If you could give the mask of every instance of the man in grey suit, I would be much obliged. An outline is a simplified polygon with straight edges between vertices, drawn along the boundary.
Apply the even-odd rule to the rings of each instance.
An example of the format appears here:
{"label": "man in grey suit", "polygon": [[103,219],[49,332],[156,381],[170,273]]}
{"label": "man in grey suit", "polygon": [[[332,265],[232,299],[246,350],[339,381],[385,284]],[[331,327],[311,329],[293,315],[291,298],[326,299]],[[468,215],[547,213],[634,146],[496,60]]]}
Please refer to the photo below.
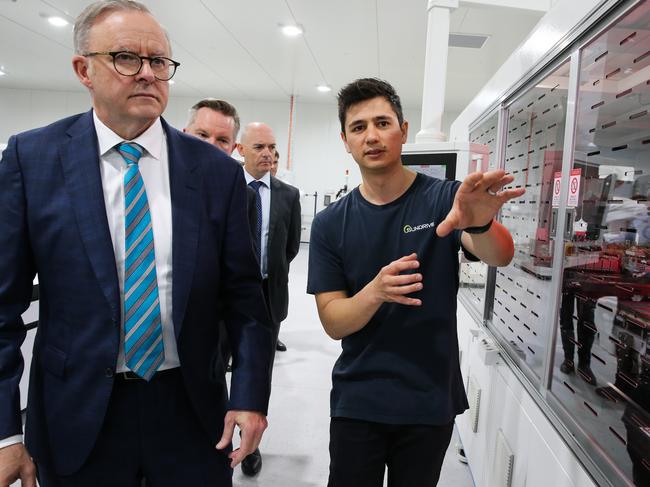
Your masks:
{"label": "man in grey suit", "polygon": [[[263,291],[274,327],[276,348],[278,348],[278,338],[280,323],[286,318],[288,309],[288,279],[289,265],[299,250],[301,225],[300,195],[298,190],[274,177],[270,173],[276,146],[275,137],[271,128],[265,124],[256,122],[246,125],[237,148],[244,159],[244,173],[247,184],[257,192],[256,207],[258,214],[258,225],[253,237],[258,242],[260,251],[260,267],[263,280]],[[242,471],[248,475],[255,475],[261,468],[261,456],[258,449],[242,461]]]}

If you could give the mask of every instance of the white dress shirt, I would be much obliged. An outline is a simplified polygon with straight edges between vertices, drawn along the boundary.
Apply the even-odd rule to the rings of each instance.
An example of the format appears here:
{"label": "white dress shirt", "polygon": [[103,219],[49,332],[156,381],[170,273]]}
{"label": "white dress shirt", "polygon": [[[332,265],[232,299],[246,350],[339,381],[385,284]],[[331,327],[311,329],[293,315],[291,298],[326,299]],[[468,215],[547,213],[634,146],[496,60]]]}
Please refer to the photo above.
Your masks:
{"label": "white dress shirt", "polygon": [[[147,194],[154,238],[155,261],[158,286],[165,360],[158,370],[173,368],[180,366],[172,319],[172,217],[167,140],[159,118],[146,131],[132,141],[142,146],[145,150],[138,164]],[[125,141],[104,124],[93,111],[94,122],[98,139],[101,177],[107,216],[114,251],[119,283],[121,311],[121,323],[124,323],[125,240],[124,176],[127,170],[127,164],[114,146]],[[116,371],[121,372],[129,370],[125,363],[124,346],[124,329],[122,324]]]}
{"label": "white dress shirt", "polygon": [[[259,190],[261,198],[262,208],[262,230],[260,256],[260,267],[262,276],[265,280],[268,276],[267,270],[268,248],[267,250],[269,227],[271,196],[271,179],[270,172],[267,172],[263,177],[259,179],[263,184],[261,185]],[[256,179],[245,170],[244,171],[247,185],[248,184]]]}
{"label": "white dress shirt", "polygon": [[[158,371],[180,366],[172,319],[172,221],[168,155],[166,137],[159,119],[142,134],[131,142],[136,142],[144,148],[145,152],[139,161],[139,169],[146,189],[154,237],[155,260],[158,285],[165,359]],[[107,127],[93,112],[94,123],[98,139],[101,177],[107,216],[114,251],[119,283],[121,311],[121,323],[124,323],[125,232],[124,224],[125,218],[123,179],[127,169],[126,163],[115,147],[124,140]],[[124,346],[124,330],[122,324],[116,371],[121,372],[129,370],[125,363]],[[15,435],[0,440],[0,449],[23,441],[23,435]]]}

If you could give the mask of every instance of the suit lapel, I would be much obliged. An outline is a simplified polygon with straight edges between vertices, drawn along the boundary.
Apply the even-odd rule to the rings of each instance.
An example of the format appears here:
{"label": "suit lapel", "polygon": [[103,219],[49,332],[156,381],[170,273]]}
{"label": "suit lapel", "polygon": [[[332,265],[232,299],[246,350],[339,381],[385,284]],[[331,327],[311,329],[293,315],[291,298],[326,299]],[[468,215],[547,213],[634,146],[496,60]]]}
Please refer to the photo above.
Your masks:
{"label": "suit lapel", "polygon": [[[119,322],[121,313],[120,304],[119,285],[112,242],[106,214],[99,161],[99,149],[91,111],[83,115],[68,131],[69,139],[60,146],[60,158],[66,186],[69,192],[82,241],[96,277],[111,308],[114,321]],[[162,120],[167,137],[172,205],[172,248],[173,270],[172,297],[174,326],[177,339],[180,332],[195,266],[199,229],[200,202],[197,194],[198,186],[197,164],[182,153],[180,136]]]}
{"label": "suit lapel", "polygon": [[267,257],[269,253],[268,249],[271,248],[272,237],[273,237],[280,211],[281,197],[280,193],[282,189],[281,186],[275,177],[271,176],[271,190],[269,222],[269,233],[267,247]]}
{"label": "suit lapel", "polygon": [[111,308],[114,321],[120,323],[120,307],[119,286],[112,241],[108,224],[102,186],[99,158],[99,149],[91,110],[81,116],[77,122],[70,127],[67,133],[71,137],[60,146],[60,159],[67,188],[69,193],[82,241],[95,275]]}
{"label": "suit lapel", "polygon": [[182,141],[177,131],[170,127],[163,119],[162,121],[167,137],[169,164],[172,211],[172,258],[173,262],[172,293],[173,319],[175,334],[178,340],[187,304],[196,262],[196,254],[199,233],[200,201],[198,193],[199,184],[198,163],[182,150]]}

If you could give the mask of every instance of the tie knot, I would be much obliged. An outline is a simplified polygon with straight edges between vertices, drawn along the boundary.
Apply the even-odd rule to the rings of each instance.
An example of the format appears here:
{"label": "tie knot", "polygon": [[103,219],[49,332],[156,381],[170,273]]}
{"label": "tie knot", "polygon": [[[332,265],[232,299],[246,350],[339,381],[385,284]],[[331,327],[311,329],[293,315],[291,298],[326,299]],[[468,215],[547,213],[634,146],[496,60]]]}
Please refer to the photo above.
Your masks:
{"label": "tie knot", "polygon": [[254,180],[249,183],[249,186],[253,188],[255,191],[259,191],[260,187],[265,186],[265,183],[262,181],[258,180]]}
{"label": "tie knot", "polygon": [[124,142],[117,145],[117,149],[127,164],[128,165],[137,164],[140,158],[144,152],[144,148],[138,144],[133,142]]}

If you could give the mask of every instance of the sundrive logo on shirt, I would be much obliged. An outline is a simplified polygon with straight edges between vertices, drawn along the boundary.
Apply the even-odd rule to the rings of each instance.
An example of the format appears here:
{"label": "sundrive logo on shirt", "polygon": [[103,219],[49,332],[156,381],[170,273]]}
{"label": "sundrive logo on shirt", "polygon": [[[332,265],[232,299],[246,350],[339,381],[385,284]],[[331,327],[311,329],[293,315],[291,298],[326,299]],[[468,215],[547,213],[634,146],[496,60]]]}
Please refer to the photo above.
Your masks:
{"label": "sundrive logo on shirt", "polygon": [[406,234],[422,230],[433,228],[436,226],[435,221],[433,221],[429,223],[424,223],[413,227],[409,225],[408,224],[403,227],[403,232]]}

